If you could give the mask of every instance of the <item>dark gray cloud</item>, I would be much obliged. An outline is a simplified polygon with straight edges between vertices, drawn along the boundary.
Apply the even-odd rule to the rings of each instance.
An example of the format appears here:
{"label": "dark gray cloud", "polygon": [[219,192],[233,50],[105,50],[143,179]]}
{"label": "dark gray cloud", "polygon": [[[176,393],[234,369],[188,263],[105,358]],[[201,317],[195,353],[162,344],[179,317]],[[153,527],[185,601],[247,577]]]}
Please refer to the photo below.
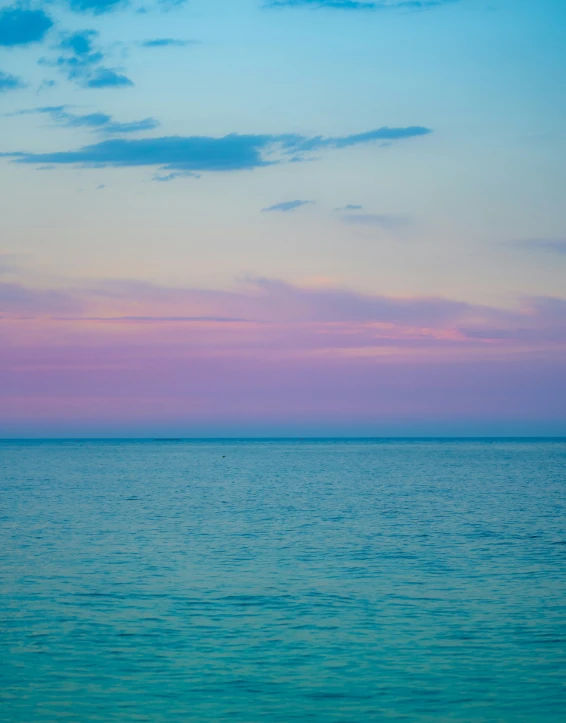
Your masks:
{"label": "dark gray cloud", "polygon": [[431,133],[429,129],[418,127],[404,128],[383,128],[361,134],[330,138],[310,138],[296,134],[280,135],[249,135],[231,134],[220,138],[201,136],[174,136],[143,139],[119,139],[107,140],[74,150],[46,153],[13,152],[0,154],[21,163],[127,167],[132,166],[155,166],[163,171],[190,173],[205,171],[249,170],[288,161],[306,150],[342,148],[383,138],[400,139]]}
{"label": "dark gray cloud", "polygon": [[42,9],[32,10],[14,5],[0,10],[0,46],[9,47],[20,46],[42,41],[53,25],[51,18]]}
{"label": "dark gray cloud", "polygon": [[17,76],[0,71],[0,92],[4,92],[12,90],[16,90],[25,87],[25,83]]}
{"label": "dark gray cloud", "polygon": [[555,237],[543,238],[532,238],[520,239],[508,242],[508,245],[520,249],[546,252],[566,255],[566,237]]}
{"label": "dark gray cloud", "polygon": [[292,200],[294,201],[281,202],[268,207],[262,209],[262,212],[271,212],[275,211],[282,212],[289,212],[294,210],[300,207],[314,202],[306,200]]}

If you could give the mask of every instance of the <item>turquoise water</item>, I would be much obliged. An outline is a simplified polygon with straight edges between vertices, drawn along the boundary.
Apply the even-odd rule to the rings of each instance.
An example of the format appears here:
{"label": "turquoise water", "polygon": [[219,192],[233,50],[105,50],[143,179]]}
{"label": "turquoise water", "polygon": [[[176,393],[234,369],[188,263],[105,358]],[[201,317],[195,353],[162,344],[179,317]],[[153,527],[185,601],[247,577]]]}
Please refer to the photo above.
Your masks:
{"label": "turquoise water", "polygon": [[279,723],[364,723],[370,721],[565,721],[566,705],[566,441],[327,441],[107,442],[0,442],[0,719],[7,722],[104,721]]}

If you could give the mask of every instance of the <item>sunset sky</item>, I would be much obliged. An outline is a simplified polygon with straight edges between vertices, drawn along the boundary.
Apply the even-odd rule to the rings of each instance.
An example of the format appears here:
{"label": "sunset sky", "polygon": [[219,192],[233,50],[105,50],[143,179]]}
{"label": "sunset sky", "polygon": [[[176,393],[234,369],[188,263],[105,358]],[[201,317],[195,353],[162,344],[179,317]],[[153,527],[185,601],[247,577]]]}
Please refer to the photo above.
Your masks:
{"label": "sunset sky", "polygon": [[0,436],[566,435],[566,57],[564,0],[197,0],[52,0],[0,6]]}

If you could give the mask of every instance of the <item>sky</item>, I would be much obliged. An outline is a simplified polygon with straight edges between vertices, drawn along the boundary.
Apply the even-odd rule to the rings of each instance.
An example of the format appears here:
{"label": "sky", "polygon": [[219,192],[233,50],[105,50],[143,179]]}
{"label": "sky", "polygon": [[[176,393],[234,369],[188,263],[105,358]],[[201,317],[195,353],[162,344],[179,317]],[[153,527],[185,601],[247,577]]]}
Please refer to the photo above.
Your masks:
{"label": "sky", "polygon": [[0,2],[0,437],[75,436],[545,436],[566,435],[566,99],[566,3],[562,0],[43,0]]}

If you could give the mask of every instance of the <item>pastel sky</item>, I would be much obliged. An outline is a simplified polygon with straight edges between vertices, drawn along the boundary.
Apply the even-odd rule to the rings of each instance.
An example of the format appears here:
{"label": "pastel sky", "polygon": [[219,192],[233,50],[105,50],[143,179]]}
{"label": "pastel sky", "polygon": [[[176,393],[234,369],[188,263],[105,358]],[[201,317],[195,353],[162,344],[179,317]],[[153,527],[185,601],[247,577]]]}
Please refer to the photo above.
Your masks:
{"label": "pastel sky", "polygon": [[566,435],[566,47],[565,0],[48,0],[0,1],[0,436]]}

